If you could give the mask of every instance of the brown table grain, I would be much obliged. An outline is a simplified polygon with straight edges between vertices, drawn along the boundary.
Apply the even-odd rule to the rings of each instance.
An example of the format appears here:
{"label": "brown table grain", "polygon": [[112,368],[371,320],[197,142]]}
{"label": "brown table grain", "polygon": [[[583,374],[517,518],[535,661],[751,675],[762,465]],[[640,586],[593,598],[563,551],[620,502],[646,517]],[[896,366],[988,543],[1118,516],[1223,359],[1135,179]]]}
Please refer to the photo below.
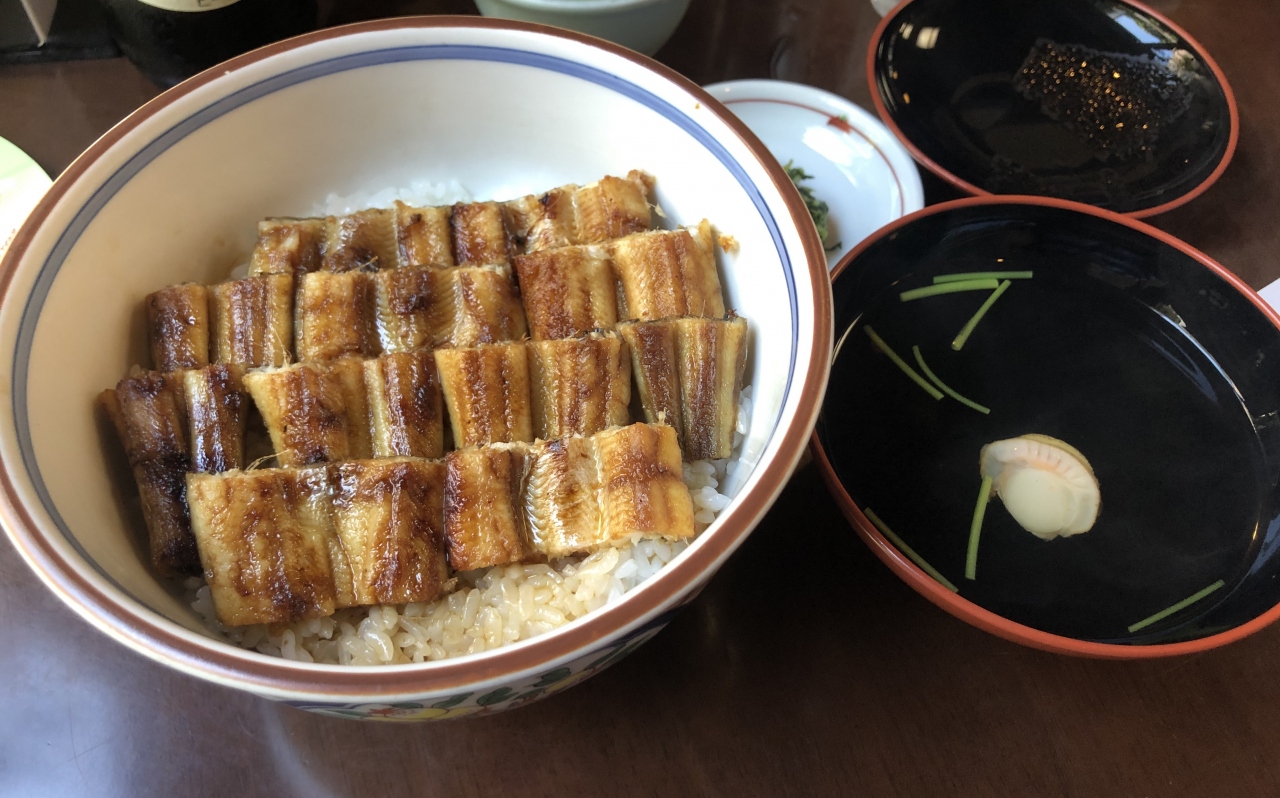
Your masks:
{"label": "brown table grain", "polygon": [[[133,653],[90,628],[38,583],[5,540],[0,545],[0,792],[6,796],[573,795],[1280,796],[1280,624],[1222,650],[1169,661],[1119,663],[1066,658],[1025,649],[975,630],[918,597],[869,554],[841,517],[811,467],[799,472],[772,512],[700,596],[661,635],[607,672],[544,702],[494,717],[431,725],[370,724],[315,716],[176,674]],[[1235,86],[1242,117],[1239,150],[1220,182],[1189,205],[1155,219],[1155,224],[1210,254],[1257,288],[1280,276],[1280,7],[1276,0],[1165,0],[1156,4],[1211,50]],[[865,0],[697,0],[660,59],[700,82],[768,76],[814,84],[868,105],[863,53],[878,17]],[[127,61],[0,67],[0,132],[56,174],[98,135],[157,92]],[[467,1],[341,3],[335,21],[393,12],[473,11]],[[939,180],[925,178],[931,202],[954,196]]]}

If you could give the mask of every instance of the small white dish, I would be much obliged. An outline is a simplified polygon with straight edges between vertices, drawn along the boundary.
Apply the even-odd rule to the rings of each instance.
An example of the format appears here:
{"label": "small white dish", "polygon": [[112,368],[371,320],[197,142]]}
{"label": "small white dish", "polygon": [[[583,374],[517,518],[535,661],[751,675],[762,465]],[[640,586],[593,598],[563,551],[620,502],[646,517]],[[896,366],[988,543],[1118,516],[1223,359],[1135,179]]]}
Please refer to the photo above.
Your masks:
{"label": "small white dish", "polygon": [[814,177],[803,184],[810,186],[816,198],[829,205],[828,265],[830,269],[858,243],[885,224],[924,207],[923,189],[914,161],[894,136],[871,114],[845,98],[810,86],[777,80],[739,80],[708,85],[705,89],[743,120],[783,165],[790,161]]}

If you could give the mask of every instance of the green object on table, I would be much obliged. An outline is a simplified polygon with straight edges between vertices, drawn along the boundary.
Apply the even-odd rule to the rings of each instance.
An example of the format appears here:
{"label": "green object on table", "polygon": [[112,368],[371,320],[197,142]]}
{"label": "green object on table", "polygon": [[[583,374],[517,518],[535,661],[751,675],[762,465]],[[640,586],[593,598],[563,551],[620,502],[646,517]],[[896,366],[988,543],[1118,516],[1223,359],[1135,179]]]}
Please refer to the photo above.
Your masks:
{"label": "green object on table", "polygon": [[13,236],[39,201],[52,182],[42,169],[27,154],[7,140],[0,138],[0,255],[6,250]]}

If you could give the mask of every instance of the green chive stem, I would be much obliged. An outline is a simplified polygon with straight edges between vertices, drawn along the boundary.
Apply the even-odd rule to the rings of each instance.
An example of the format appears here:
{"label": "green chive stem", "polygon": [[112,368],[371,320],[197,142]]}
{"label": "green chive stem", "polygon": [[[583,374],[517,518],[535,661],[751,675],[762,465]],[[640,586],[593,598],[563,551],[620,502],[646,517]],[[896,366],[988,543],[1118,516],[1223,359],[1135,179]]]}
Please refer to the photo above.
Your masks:
{"label": "green chive stem", "polygon": [[965,578],[969,580],[976,580],[976,570],[978,550],[981,530],[992,487],[992,478],[984,475],[971,524],[966,558],[965,573]]}
{"label": "green chive stem", "polygon": [[910,290],[900,293],[900,301],[905,302],[940,295],[968,291],[996,289],[998,285],[998,281],[994,279],[980,279],[949,282],[927,286]]}
{"label": "green chive stem", "polygon": [[864,515],[903,553],[932,578],[950,591],[958,593],[958,588],[924,560],[883,522],[870,508],[863,508]]}
{"label": "green chive stem", "polygon": [[993,279],[997,280],[1032,279],[1033,271],[989,271],[987,272],[953,273],[935,276],[932,281],[937,284],[974,280]]}
{"label": "green chive stem", "polygon": [[913,352],[917,363],[924,375],[937,387],[947,395],[959,402],[983,414],[990,414],[990,409],[963,396],[940,380],[924,361],[921,351],[918,346],[913,346]]}
{"label": "green chive stem", "polygon": [[1008,288],[1012,283],[1008,280],[1004,280],[993,292],[964,326],[951,345],[954,351],[960,351],[963,346],[978,324],[996,301]]}
{"label": "green chive stem", "polygon": [[1129,633],[1133,633],[1153,624],[1201,600],[1224,586],[1224,581],[1220,579],[1189,597],[1153,615],[1127,627]]}
{"label": "green chive stem", "polygon": [[936,400],[941,400],[944,394],[923,378],[894,351],[869,325],[864,325],[863,329],[874,345],[910,378]]}

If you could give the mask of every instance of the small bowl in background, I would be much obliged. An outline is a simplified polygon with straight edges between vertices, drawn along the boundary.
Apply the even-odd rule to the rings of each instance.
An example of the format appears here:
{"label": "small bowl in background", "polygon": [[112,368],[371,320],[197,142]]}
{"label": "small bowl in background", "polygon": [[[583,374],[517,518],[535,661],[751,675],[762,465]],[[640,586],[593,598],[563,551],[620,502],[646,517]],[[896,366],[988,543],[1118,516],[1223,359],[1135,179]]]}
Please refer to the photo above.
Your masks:
{"label": "small bowl in background", "polygon": [[550,25],[602,38],[647,55],[656,53],[671,36],[685,14],[690,0],[476,0],[477,8],[486,16]]}

